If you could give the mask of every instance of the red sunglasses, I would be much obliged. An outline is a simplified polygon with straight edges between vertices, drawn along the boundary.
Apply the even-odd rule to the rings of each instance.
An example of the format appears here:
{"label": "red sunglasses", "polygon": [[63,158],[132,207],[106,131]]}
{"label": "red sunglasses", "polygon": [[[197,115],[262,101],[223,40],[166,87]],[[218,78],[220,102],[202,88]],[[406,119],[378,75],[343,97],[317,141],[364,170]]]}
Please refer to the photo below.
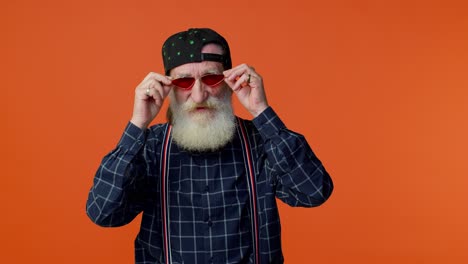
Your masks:
{"label": "red sunglasses", "polygon": [[[214,87],[220,84],[224,79],[224,75],[222,74],[209,74],[205,75],[200,78],[203,83],[211,87]],[[181,77],[183,78],[179,78],[172,80],[172,84],[182,89],[186,90],[190,90],[193,86],[195,82],[196,78],[192,77]]]}

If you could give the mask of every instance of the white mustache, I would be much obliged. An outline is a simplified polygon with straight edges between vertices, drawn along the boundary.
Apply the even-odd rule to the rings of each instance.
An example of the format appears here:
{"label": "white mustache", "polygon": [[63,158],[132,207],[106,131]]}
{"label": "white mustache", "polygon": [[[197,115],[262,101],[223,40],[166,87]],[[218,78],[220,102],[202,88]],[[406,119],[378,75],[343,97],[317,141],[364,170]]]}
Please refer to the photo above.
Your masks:
{"label": "white mustache", "polygon": [[216,98],[210,97],[206,102],[202,103],[196,103],[192,101],[188,101],[186,102],[181,106],[182,110],[189,112],[195,110],[200,107],[212,109],[217,109],[220,107],[221,103],[221,101]]}

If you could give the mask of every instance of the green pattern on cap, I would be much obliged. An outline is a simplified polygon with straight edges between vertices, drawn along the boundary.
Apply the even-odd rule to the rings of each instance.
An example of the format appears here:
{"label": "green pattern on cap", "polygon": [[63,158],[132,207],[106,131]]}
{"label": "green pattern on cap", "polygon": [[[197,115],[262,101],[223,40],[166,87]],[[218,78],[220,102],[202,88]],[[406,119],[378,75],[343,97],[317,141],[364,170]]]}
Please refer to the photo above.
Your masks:
{"label": "green pattern on cap", "polygon": [[[168,74],[171,69],[184,64],[205,61],[215,61],[223,64],[224,69],[230,69],[232,65],[228,43],[226,41],[223,37],[213,30],[208,28],[193,28],[172,35],[167,39],[163,45],[162,56],[166,74]],[[212,43],[220,45],[225,52],[225,54],[216,56],[216,54],[206,54],[205,57],[201,51],[204,45],[210,44]]]}

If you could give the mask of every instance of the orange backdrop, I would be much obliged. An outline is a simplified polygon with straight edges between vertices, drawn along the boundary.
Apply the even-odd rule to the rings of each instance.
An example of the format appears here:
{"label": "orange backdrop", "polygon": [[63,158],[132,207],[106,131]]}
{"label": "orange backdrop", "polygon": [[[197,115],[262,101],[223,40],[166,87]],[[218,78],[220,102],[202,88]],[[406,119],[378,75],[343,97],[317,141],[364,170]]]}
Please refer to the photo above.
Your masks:
{"label": "orange backdrop", "polygon": [[[280,207],[286,263],[468,263],[468,170],[466,158],[468,127],[468,5],[466,1],[441,0],[437,1],[296,0],[282,1],[254,0],[222,1],[154,0],[124,1],[120,0],[42,1],[2,1],[0,11],[0,82],[2,93],[1,155],[2,171],[1,176],[0,263],[133,263],[133,242],[139,226],[138,220],[123,228],[105,229],[92,224],[85,214],[85,202],[95,172],[102,157],[115,146],[132,112],[134,89],[149,71],[162,72],[160,48],[166,37],[175,32],[192,27],[211,27],[225,35],[231,46],[234,64],[251,63],[264,78],[269,101],[289,127],[304,134],[333,177],[336,188],[330,200],[321,207],[310,209]],[[236,111],[241,117],[249,116],[236,101]]]}

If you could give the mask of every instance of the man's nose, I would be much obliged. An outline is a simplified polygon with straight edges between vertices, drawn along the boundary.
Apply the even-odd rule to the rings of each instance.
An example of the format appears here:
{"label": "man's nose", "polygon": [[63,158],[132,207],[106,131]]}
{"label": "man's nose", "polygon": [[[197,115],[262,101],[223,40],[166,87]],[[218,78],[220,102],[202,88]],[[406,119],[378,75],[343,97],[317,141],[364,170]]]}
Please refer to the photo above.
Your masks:
{"label": "man's nose", "polygon": [[191,90],[191,97],[194,103],[203,103],[208,97],[208,92],[204,84],[198,79],[199,80],[195,80],[195,82]]}

